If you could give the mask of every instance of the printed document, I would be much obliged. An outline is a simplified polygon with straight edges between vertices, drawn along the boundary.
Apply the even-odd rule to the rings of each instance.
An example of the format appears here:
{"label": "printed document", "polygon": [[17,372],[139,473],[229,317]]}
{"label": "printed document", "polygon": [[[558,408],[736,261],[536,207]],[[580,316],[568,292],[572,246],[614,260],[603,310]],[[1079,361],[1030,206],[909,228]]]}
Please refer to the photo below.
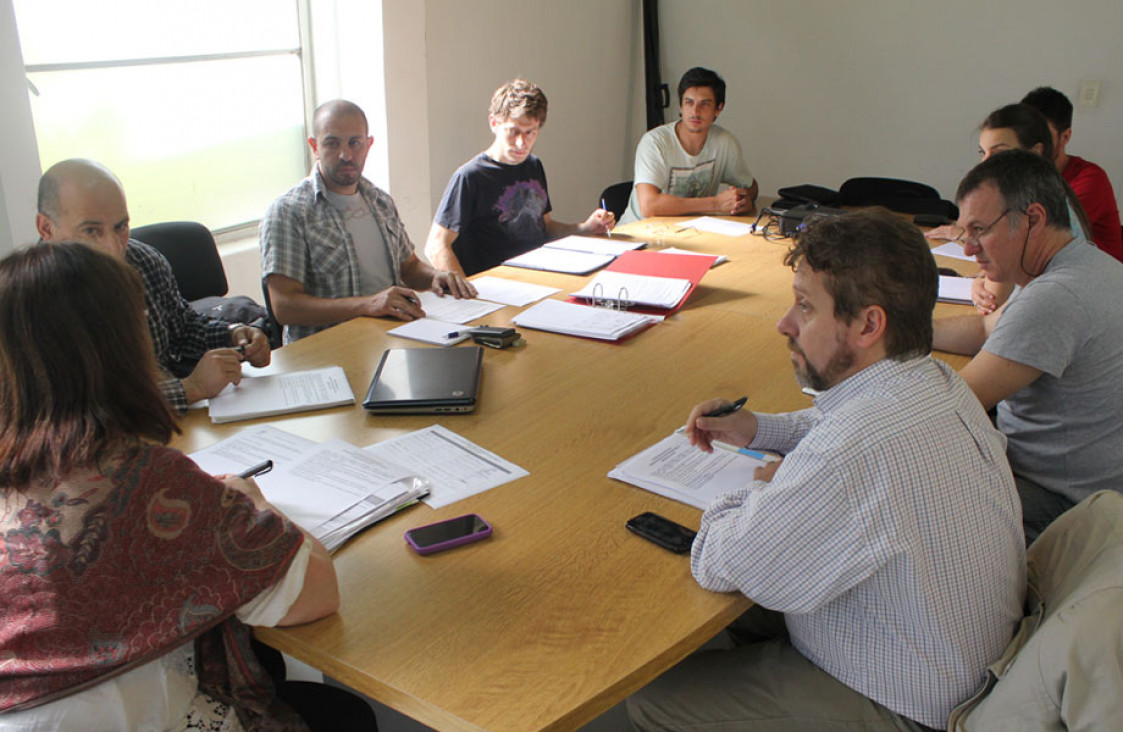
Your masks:
{"label": "printed document", "polygon": [[334,366],[320,369],[262,376],[244,376],[240,384],[236,385],[231,384],[218,395],[209,400],[209,412],[212,422],[221,423],[319,409],[354,403],[354,396],[344,371],[340,366]]}
{"label": "printed document", "polygon": [[702,509],[707,508],[717,496],[746,486],[754,480],[753,475],[755,468],[765,465],[765,460],[755,458],[730,449],[716,449],[711,453],[706,453],[691,445],[687,437],[676,432],[649,448],[621,463],[608,473],[609,477]]}
{"label": "printed document", "polygon": [[427,481],[430,492],[424,502],[436,509],[529,474],[526,470],[506,460],[439,425],[432,426],[366,447],[365,451],[390,463],[402,466]]}
{"label": "printed document", "polygon": [[544,298],[561,291],[560,289],[541,285],[502,278],[488,275],[479,277],[471,281],[477,290],[480,299],[518,307],[523,307]]}
{"label": "printed document", "polygon": [[457,299],[450,295],[440,296],[431,291],[417,292],[421,308],[425,311],[426,317],[442,321],[461,324],[483,317],[504,307],[503,305],[478,299]]}
{"label": "printed document", "polygon": [[752,226],[746,223],[731,221],[708,216],[704,216],[679,223],[681,228],[693,228],[697,230],[727,236],[744,236],[752,233]]}

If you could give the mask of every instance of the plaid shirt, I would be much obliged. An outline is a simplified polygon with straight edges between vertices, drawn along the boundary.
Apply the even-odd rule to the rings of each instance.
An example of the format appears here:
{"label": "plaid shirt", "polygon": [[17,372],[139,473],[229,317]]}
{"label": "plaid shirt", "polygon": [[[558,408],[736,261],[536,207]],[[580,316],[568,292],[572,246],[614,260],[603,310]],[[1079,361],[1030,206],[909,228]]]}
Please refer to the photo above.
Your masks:
{"label": "plaid shirt", "polygon": [[195,312],[180,294],[168,261],[154,248],[142,242],[130,239],[125,252],[126,261],[138,271],[144,283],[147,321],[157,361],[167,376],[161,383],[161,389],[166,399],[179,414],[185,414],[188,405],[185,391],[180,379],[190,374],[206,350],[230,346],[229,324],[224,321],[201,315]]}
{"label": "plaid shirt", "polygon": [[[324,299],[376,294],[361,291],[359,266],[355,251],[356,245],[346,227],[342,213],[326,198],[318,167],[314,167],[311,174],[272,203],[261,222],[259,230],[263,277],[278,274],[302,283],[307,294]],[[400,272],[401,266],[415,251],[391,197],[361,176],[357,187],[380,230],[391,259],[394,284],[401,285]],[[325,329],[329,325],[313,326],[285,325],[285,343],[291,342]]]}
{"label": "plaid shirt", "polygon": [[921,724],[943,728],[952,708],[983,684],[986,666],[1000,656],[1022,616],[1025,564],[1019,500],[1005,456],[1005,444],[962,379],[944,364],[929,357],[903,362],[883,360],[819,395],[814,408],[786,415],[758,415],[760,426],[753,447],[788,453],[770,483],[758,481],[716,499],[704,514],[692,555],[692,571],[701,585],[714,591],[739,591],[765,607],[784,613],[793,645],[809,660],[856,691]]}

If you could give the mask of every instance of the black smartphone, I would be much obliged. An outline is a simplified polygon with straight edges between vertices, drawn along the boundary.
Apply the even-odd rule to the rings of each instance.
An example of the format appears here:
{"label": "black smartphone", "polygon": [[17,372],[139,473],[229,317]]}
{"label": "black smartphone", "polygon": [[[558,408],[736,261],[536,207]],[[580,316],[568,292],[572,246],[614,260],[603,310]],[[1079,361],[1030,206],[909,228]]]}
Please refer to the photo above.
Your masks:
{"label": "black smartphone", "polygon": [[483,518],[476,514],[469,514],[407,530],[405,536],[406,543],[419,554],[431,554],[492,536],[493,529]]}
{"label": "black smartphone", "polygon": [[653,512],[646,512],[627,520],[626,527],[631,531],[665,549],[678,554],[683,554],[690,551],[696,532]]}

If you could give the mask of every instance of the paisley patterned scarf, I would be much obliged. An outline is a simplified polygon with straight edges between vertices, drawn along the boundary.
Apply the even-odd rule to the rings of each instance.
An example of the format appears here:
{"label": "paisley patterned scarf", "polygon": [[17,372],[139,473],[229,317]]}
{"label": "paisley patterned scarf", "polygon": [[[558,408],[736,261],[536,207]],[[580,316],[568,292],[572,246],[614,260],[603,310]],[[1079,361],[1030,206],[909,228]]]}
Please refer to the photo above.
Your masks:
{"label": "paisley patterned scarf", "polygon": [[281,579],[302,542],[302,532],[278,514],[257,510],[252,500],[199,470],[187,457],[166,447],[142,445],[122,453],[107,469],[76,472],[63,480],[21,491],[0,487],[0,711],[30,708],[72,694],[153,660],[195,638],[203,689],[235,705],[246,727],[257,727],[253,720],[269,713],[273,690],[253,658],[241,654],[248,646],[248,631],[231,616],[235,610]]}

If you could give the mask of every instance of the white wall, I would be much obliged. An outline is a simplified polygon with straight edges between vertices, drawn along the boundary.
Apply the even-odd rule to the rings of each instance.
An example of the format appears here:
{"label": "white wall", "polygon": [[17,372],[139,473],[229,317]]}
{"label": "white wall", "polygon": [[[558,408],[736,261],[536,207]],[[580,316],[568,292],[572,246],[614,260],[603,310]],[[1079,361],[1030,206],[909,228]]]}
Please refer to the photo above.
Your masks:
{"label": "white wall", "polygon": [[1035,85],[1053,85],[1075,101],[1081,78],[1102,80],[1099,108],[1075,110],[1070,151],[1099,163],[1108,171],[1118,195],[1123,193],[1123,149],[1118,131],[1123,128],[1123,5],[1117,0],[1025,0],[910,2],[901,0],[746,2],[719,0],[664,0],[660,3],[665,77],[676,80],[691,65],[710,66],[722,74],[729,86],[726,110],[719,121],[739,136],[751,166],[765,192],[800,183],[815,183],[837,188],[845,178],[863,175],[908,178],[927,182],[951,198],[960,178],[977,160],[977,126],[992,109],[1018,100]]}
{"label": "white wall", "polygon": [[41,171],[28,94],[28,87],[24,73],[13,9],[10,0],[3,0],[0,4],[0,109],[4,110],[0,115],[0,211],[0,256],[19,245],[36,240],[34,222],[37,182]]}

